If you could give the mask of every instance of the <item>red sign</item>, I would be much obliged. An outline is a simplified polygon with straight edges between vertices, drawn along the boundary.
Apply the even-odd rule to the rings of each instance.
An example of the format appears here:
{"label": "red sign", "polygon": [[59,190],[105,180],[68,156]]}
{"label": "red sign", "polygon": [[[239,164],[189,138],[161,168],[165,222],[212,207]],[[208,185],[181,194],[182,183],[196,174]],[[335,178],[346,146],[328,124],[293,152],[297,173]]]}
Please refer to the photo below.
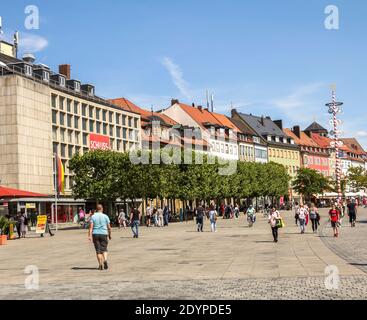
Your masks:
{"label": "red sign", "polygon": [[106,136],[94,134],[90,134],[89,137],[89,146],[90,150],[109,150],[111,149],[110,142],[110,138]]}

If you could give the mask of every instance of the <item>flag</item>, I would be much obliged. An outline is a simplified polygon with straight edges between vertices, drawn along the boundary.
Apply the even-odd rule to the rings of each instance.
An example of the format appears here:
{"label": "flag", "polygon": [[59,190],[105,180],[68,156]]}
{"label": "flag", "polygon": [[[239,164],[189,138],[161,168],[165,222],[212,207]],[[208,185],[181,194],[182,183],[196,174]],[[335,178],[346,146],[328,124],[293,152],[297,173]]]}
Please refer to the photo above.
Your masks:
{"label": "flag", "polygon": [[65,176],[64,167],[62,162],[60,158],[55,153],[56,165],[56,190],[58,195],[60,195],[60,193],[64,193],[65,181]]}

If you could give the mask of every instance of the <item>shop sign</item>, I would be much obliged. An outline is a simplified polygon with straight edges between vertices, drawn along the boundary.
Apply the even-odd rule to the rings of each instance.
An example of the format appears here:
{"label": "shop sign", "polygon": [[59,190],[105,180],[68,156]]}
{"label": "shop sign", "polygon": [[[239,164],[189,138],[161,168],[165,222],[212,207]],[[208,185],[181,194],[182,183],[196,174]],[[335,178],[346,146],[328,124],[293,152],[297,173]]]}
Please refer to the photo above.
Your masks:
{"label": "shop sign", "polygon": [[26,206],[27,209],[36,209],[36,204],[34,203],[27,203]]}
{"label": "shop sign", "polygon": [[90,150],[109,150],[111,149],[110,142],[110,138],[107,136],[100,135],[94,134],[90,134],[89,137],[89,146]]}
{"label": "shop sign", "polygon": [[45,215],[39,215],[38,217],[37,215],[37,219],[36,232],[38,234],[44,234],[46,232],[47,216]]}

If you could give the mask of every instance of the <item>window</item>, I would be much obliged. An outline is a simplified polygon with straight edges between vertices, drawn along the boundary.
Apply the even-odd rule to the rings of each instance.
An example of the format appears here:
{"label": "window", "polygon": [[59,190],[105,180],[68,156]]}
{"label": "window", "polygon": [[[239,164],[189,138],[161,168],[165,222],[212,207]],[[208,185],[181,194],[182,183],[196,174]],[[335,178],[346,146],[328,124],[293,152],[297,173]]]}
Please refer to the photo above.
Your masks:
{"label": "window", "polygon": [[89,106],[89,117],[93,119],[94,117],[94,108],[91,106]]}
{"label": "window", "polygon": [[96,131],[98,134],[101,133],[101,123],[100,122],[96,122]]}
{"label": "window", "polygon": [[100,120],[100,113],[101,111],[98,107],[96,110],[96,119],[99,120]]}
{"label": "window", "polygon": [[73,146],[69,145],[68,148],[68,157],[71,158],[72,158],[73,154]]}
{"label": "window", "polygon": [[67,99],[67,112],[71,112],[71,102],[73,102],[69,99]]}
{"label": "window", "polygon": [[80,83],[79,82],[75,82],[75,91],[80,92]]}
{"label": "window", "polygon": [[137,128],[138,128],[138,120],[136,117],[134,120],[134,127]]}
{"label": "window", "polygon": [[51,102],[52,108],[57,108],[56,102],[57,98],[57,96],[52,94],[51,98]]}
{"label": "window", "polygon": [[69,113],[67,116],[67,126],[71,128],[72,126],[72,117]]}
{"label": "window", "polygon": [[120,127],[116,127],[116,136],[117,138],[121,138],[121,128]]}
{"label": "window", "polygon": [[74,127],[75,129],[79,129],[79,117],[74,117]]}
{"label": "window", "polygon": [[90,119],[89,124],[89,130],[90,132],[94,132],[94,121],[91,121]]}
{"label": "window", "polygon": [[52,130],[52,136],[53,140],[57,141],[57,127],[54,127],[53,125]]}
{"label": "window", "polygon": [[120,114],[116,114],[116,124],[120,124]]}
{"label": "window", "polygon": [[64,98],[63,97],[59,97],[59,108],[60,110],[64,110]]}
{"label": "window", "polygon": [[107,135],[107,124],[103,124],[103,134],[106,135]]}
{"label": "window", "polygon": [[65,158],[66,156],[66,145],[65,144],[61,144],[61,157]]}
{"label": "window", "polygon": [[60,125],[64,126],[65,124],[65,114],[61,112],[60,113]]}
{"label": "window", "polygon": [[128,117],[128,127],[132,127],[132,118],[130,117]]}
{"label": "window", "polygon": [[103,110],[103,121],[107,121],[106,120],[107,111],[105,110]]}
{"label": "window", "polygon": [[79,103],[75,101],[74,102],[74,114],[79,114]]}
{"label": "window", "polygon": [[88,136],[86,133],[83,133],[83,145],[86,146],[87,146]]}
{"label": "window", "polygon": [[80,135],[77,131],[75,134],[75,142],[76,144],[80,144]]}
{"label": "window", "polygon": [[63,77],[59,77],[59,84],[61,87],[65,87],[66,85],[66,79]]}
{"label": "window", "polygon": [[122,115],[122,125],[125,126],[126,124],[126,116],[124,115]]}
{"label": "window", "polygon": [[109,114],[109,122],[112,123],[113,121],[113,112],[110,111]]}
{"label": "window", "polygon": [[86,116],[86,112],[87,106],[88,105],[82,104],[82,115],[85,116]]}
{"label": "window", "polygon": [[56,110],[52,110],[52,122],[53,124],[57,124],[57,111]]}
{"label": "window", "polygon": [[87,129],[87,119],[84,119],[83,117],[82,122],[82,130],[86,131]]}
{"label": "window", "polygon": [[126,139],[127,137],[127,129],[125,128],[123,128],[123,139]]}
{"label": "window", "polygon": [[65,142],[65,129],[60,129],[60,138],[61,142]]}
{"label": "window", "polygon": [[73,131],[69,130],[68,131],[68,143],[72,143],[72,135]]}
{"label": "window", "polygon": [[112,136],[114,135],[114,128],[111,124],[109,127],[109,135]]}
{"label": "window", "polygon": [[30,76],[32,76],[32,67],[28,65],[25,65],[25,70],[24,68],[25,75]]}
{"label": "window", "polygon": [[59,154],[58,153],[58,143],[53,143],[53,153]]}

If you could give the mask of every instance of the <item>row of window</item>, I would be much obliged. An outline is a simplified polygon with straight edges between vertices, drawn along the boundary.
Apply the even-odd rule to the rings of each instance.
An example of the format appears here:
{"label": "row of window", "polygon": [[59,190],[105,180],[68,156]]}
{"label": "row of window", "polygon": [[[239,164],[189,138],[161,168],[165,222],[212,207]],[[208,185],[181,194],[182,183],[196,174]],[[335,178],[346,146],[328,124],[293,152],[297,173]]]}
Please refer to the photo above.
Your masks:
{"label": "row of window", "polygon": [[284,150],[269,148],[269,157],[278,158],[288,159],[291,160],[299,160],[299,152],[297,151]]}
{"label": "row of window", "polygon": [[[58,125],[66,127],[70,130],[74,129],[79,130],[81,127],[81,130],[91,133],[95,133],[99,134],[108,135],[111,137],[133,140],[134,141],[139,141],[139,131],[136,129],[128,129],[124,127],[114,125],[92,120],[85,118],[80,119],[80,117],[65,113],[52,110],[52,122],[54,125]],[[67,129],[61,129],[64,131]]]}
{"label": "row of window", "polygon": [[138,129],[139,125],[139,121],[137,117],[128,116],[117,112],[105,110],[105,109],[82,103],[80,109],[80,103],[64,97],[52,94],[51,101],[51,105],[53,109],[57,109],[76,116],[88,117],[93,120],[97,120],[113,124],[125,126]]}
{"label": "row of window", "polygon": [[252,158],[254,154],[254,148],[249,146],[241,145],[239,147],[239,152],[240,156],[250,157]]}
{"label": "row of window", "polygon": [[289,176],[290,175],[296,175],[298,173],[299,167],[295,166],[291,166],[290,165],[286,166]]}
{"label": "row of window", "polygon": [[329,164],[329,159],[312,156],[307,156],[306,154],[304,157],[304,161],[305,165],[317,165],[328,166]]}
{"label": "row of window", "polygon": [[233,155],[237,155],[237,146],[227,144],[223,143],[216,142],[211,144],[211,152],[215,152],[225,154]]}

